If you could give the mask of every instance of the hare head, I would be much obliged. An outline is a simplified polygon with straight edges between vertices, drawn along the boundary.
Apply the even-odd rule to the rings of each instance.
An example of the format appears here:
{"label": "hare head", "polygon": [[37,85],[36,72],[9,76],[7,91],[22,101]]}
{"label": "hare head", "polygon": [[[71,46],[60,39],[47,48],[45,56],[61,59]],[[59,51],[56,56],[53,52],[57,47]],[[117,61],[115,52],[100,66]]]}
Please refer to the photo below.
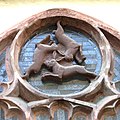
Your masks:
{"label": "hare head", "polygon": [[53,67],[56,63],[56,60],[54,59],[50,59],[52,60],[46,60],[44,63],[45,65],[49,67]]}

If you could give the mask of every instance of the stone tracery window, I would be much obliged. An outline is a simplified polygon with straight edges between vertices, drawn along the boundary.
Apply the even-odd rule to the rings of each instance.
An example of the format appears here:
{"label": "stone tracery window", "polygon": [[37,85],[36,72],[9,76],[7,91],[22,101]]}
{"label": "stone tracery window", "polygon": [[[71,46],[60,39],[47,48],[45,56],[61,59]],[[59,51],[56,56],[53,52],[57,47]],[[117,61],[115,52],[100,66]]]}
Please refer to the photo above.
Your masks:
{"label": "stone tracery window", "polygon": [[[119,42],[120,34],[115,30],[111,27],[95,19],[80,13],[67,9],[52,9],[39,13],[22,22],[2,35],[0,42],[0,78],[1,82],[0,89],[0,114],[1,120],[7,119],[10,120],[34,120],[32,119],[39,120],[70,120],[68,119],[77,120],[119,120],[120,109],[119,92],[120,92],[119,81],[119,61],[120,55]],[[28,68],[33,62],[33,55],[35,48],[35,44],[43,40],[49,33],[52,39],[54,39],[52,32],[56,27],[56,23],[60,20],[63,27],[67,36],[71,38],[79,44],[83,45],[82,50],[86,58],[85,62],[83,64],[88,71],[94,72],[97,76],[94,81],[80,80],[75,78],[74,80],[63,81],[59,84],[55,82],[51,82],[43,83],[41,80],[41,75],[47,70],[43,68],[41,73],[34,74],[30,76],[29,80],[23,80],[22,75]],[[74,60],[72,64],[77,64]]]}

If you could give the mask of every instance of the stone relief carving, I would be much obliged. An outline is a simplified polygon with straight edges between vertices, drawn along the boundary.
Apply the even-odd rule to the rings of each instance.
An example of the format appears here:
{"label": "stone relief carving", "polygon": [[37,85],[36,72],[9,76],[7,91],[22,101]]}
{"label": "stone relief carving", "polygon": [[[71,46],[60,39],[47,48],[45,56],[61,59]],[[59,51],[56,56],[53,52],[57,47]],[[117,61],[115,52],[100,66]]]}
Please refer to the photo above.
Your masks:
{"label": "stone relief carving", "polygon": [[52,70],[52,72],[47,72],[43,73],[42,78],[43,82],[44,81],[48,79],[49,80],[51,78],[55,80],[57,81],[55,82],[60,82],[64,79],[62,78],[69,78],[76,75],[81,75],[87,78],[87,80],[90,80],[95,79],[96,75],[92,72],[87,71],[84,66],[77,65],[65,66],[59,64],[55,59],[50,59],[52,60],[47,60],[44,62],[46,66],[51,68]]}
{"label": "stone relief carving", "polygon": [[[75,58],[79,64],[83,62],[84,62],[85,58],[86,59],[82,52],[82,46],[81,45],[77,43],[69,37],[64,34],[64,31],[61,25],[60,26],[60,21],[58,21],[57,24],[57,30],[54,30],[53,33],[54,33],[56,38],[57,38],[59,45],[60,45],[64,46],[65,50],[64,52],[64,56],[65,60],[70,61],[74,59]],[[61,51],[60,49],[59,51]]]}
{"label": "stone relief carving", "polygon": [[34,54],[33,63],[27,70],[25,74],[25,75],[22,76],[23,79],[28,79],[31,73],[37,73],[40,71],[41,67],[43,64],[52,69],[51,72],[46,72],[42,74],[42,81],[46,81],[47,80],[52,79],[57,82],[63,81],[63,78],[68,78],[75,75],[80,75],[85,77],[87,81],[88,80],[95,79],[96,76],[98,76],[94,73],[87,70],[86,70],[84,66],[77,65],[73,65],[72,62],[75,60],[80,64],[85,61],[86,57],[83,55],[82,50],[82,46],[77,43],[69,37],[64,34],[64,31],[61,25],[59,20],[57,23],[57,30],[53,30],[53,33],[57,39],[57,44],[52,40],[50,39],[50,35],[49,35],[44,39],[40,42],[36,44],[36,48]]}
{"label": "stone relief carving", "polygon": [[21,78],[28,79],[31,73],[38,73],[40,71],[41,67],[46,59],[47,59],[48,56],[50,56],[51,52],[55,50],[57,50],[57,44],[56,46],[54,42],[50,42],[51,40],[50,41],[50,36],[49,35],[44,39],[43,40],[43,41],[39,43],[38,43],[34,46],[36,47],[33,58],[33,63],[27,70],[25,74],[26,75],[21,76],[23,77]]}
{"label": "stone relief carving", "polygon": [[[47,115],[47,120],[54,119],[60,119],[62,118],[66,120],[77,119],[101,120],[106,119],[114,119],[119,120],[120,112],[120,86],[119,75],[120,71],[118,66],[120,59],[120,33],[104,23],[98,20],[86,15],[67,9],[52,9],[40,13],[22,22],[18,25],[7,31],[0,37],[0,52],[3,54],[8,46],[10,47],[6,55],[4,54],[5,59],[5,63],[3,63],[1,63],[3,66],[0,67],[1,72],[6,70],[8,74],[4,75],[0,75],[2,81],[2,77],[8,77],[7,82],[2,82],[1,87],[5,88],[0,94],[0,107],[1,119],[10,119],[30,120],[45,119]],[[42,82],[31,81],[37,86],[42,89],[38,90],[37,91],[37,87],[33,86],[28,82],[22,79],[20,75],[21,71],[19,63],[19,57],[24,44],[28,41],[28,44],[31,36],[35,34],[37,38],[36,31],[40,28],[41,31],[43,26],[44,27],[48,28],[48,25],[54,26],[57,23],[58,25],[61,23],[57,22],[58,20],[61,20],[62,25],[66,25],[77,28],[84,31],[92,38],[91,42],[96,42],[100,52],[102,58],[101,65],[98,77],[86,87],[81,90],[76,89],[72,92],[66,92],[66,94],[56,94],[51,92],[51,84],[46,84],[49,89],[46,93],[43,91],[43,87],[38,84]],[[71,66],[75,66],[71,63],[76,58],[76,54],[68,55],[70,54],[65,55],[67,49],[61,42],[55,43],[51,40],[49,35],[48,37],[36,45],[36,51],[39,53],[42,48],[55,48],[55,50],[47,51],[46,53],[47,57],[45,56],[41,56],[46,59],[41,61],[39,68],[40,70],[42,65],[50,66],[51,62],[58,64],[65,68]],[[69,82],[66,85],[66,82],[62,88],[63,92],[66,88],[72,90],[77,87],[75,85],[71,86]],[[60,84],[52,83],[57,88],[62,86]],[[114,58],[112,48],[118,52],[114,54],[116,55]],[[113,75],[115,72],[117,81],[114,81]],[[23,78],[28,79],[30,74],[35,71],[31,71],[27,77]],[[47,80],[47,76],[44,77],[45,71],[43,74],[43,79],[46,78]],[[84,60],[80,58],[79,54],[77,59]],[[54,73],[51,68],[51,74],[55,74]],[[34,42],[35,38],[32,38],[32,42]],[[33,56],[35,60],[37,54]],[[116,65],[112,64],[115,60]],[[64,87],[68,84],[70,87]],[[73,83],[76,81],[69,81]],[[4,64],[6,65],[6,69],[4,66]],[[51,75],[54,78],[58,78]],[[0,58],[2,55],[0,53]],[[86,61],[89,59],[87,57]],[[34,67],[34,62],[32,66]],[[82,86],[77,86],[78,88]],[[40,50],[39,46],[40,44]],[[58,113],[55,112],[58,111]],[[58,116],[55,115],[58,114]]]}

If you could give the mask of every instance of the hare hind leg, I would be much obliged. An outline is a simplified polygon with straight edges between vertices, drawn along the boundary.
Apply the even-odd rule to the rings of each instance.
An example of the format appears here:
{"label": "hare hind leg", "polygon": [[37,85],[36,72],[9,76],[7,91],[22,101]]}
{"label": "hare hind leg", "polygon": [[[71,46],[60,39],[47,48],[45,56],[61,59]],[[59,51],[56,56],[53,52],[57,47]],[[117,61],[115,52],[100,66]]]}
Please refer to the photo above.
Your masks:
{"label": "hare hind leg", "polygon": [[91,72],[87,70],[86,70],[84,66],[78,66],[80,67],[75,67],[76,72],[84,76],[89,79],[95,79],[97,75],[93,72]]}

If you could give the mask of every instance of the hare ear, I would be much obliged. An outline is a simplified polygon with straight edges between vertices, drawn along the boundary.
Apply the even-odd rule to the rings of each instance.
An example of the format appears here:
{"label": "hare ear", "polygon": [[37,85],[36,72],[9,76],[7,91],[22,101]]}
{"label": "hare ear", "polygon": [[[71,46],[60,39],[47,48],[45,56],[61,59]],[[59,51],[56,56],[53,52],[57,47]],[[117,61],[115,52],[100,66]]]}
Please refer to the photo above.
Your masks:
{"label": "hare ear", "polygon": [[56,55],[57,57],[57,52],[55,50],[53,53],[53,59],[55,59],[57,61],[61,61],[61,60],[65,58],[63,57],[58,57],[57,59]]}
{"label": "hare ear", "polygon": [[60,61],[64,59],[64,57],[59,57],[55,60],[59,62]]}
{"label": "hare ear", "polygon": [[40,42],[42,44],[48,44],[48,43],[50,39],[50,35],[47,35],[49,36],[45,36],[47,37]]}
{"label": "hare ear", "polygon": [[50,40],[50,35],[49,35],[44,39],[49,40]]}
{"label": "hare ear", "polygon": [[56,51],[53,51],[53,58],[56,59],[56,55],[57,55]]}
{"label": "hare ear", "polygon": [[75,58],[78,63],[79,64],[83,63],[86,59],[87,58],[83,55],[81,47],[83,46],[80,46],[79,50],[76,52],[75,57]]}

